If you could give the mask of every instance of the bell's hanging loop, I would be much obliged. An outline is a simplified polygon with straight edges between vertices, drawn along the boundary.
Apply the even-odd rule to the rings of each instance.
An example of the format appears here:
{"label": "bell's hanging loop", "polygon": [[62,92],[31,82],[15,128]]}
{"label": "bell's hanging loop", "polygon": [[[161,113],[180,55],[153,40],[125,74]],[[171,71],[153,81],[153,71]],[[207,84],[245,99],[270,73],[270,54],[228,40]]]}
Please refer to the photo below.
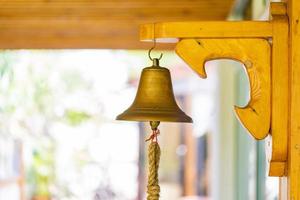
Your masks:
{"label": "bell's hanging loop", "polygon": [[152,50],[156,47],[156,41],[154,38],[154,46],[150,48],[148,52],[148,56],[151,61],[155,61],[153,60],[156,59],[160,60],[162,58],[163,54],[162,52],[159,57],[160,58],[152,58],[151,55]]}

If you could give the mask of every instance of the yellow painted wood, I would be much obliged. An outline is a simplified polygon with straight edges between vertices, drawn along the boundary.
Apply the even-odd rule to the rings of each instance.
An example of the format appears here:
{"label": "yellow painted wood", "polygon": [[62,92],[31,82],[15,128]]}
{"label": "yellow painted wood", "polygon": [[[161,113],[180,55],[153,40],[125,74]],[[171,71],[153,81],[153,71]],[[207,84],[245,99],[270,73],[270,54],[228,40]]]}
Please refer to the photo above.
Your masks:
{"label": "yellow painted wood", "polygon": [[[153,39],[155,34],[155,38],[162,39],[159,41],[166,42],[170,42],[169,38],[215,38],[236,38],[271,37],[273,32],[272,31],[272,24],[268,21],[198,21],[194,22],[166,22],[151,24],[144,24],[140,26],[140,40],[146,40]],[[173,40],[173,42],[177,42],[177,40]]]}
{"label": "yellow painted wood", "polygon": [[270,153],[268,157],[269,165],[269,176],[284,176],[286,172],[285,164],[287,160],[288,138],[288,83],[288,77],[289,73],[288,66],[288,19],[286,13],[286,5],[283,3],[273,3],[271,7],[271,13],[273,29],[272,42],[272,83],[271,93],[272,99],[271,110],[272,110],[271,133],[271,141],[267,143]]}
{"label": "yellow painted wood", "polygon": [[290,84],[290,121],[289,138],[288,161],[288,179],[287,183],[288,189],[288,195],[287,199],[294,200],[300,200],[300,107],[299,109],[300,103],[300,27],[299,23],[300,17],[300,0],[288,0],[288,11],[290,32],[289,39],[289,52]]}
{"label": "yellow painted wood", "polygon": [[264,39],[183,39],[176,45],[176,53],[197,73],[203,78],[207,77],[205,70],[205,62],[211,60],[223,58],[238,60],[244,64],[247,73],[249,77],[250,87],[250,102],[244,107],[239,107],[235,106],[236,113],[241,122],[254,138],[259,139],[263,139],[268,135],[270,127],[270,81],[271,65],[270,61],[271,53],[271,48],[269,42]]}
{"label": "yellow painted wood", "polygon": [[272,135],[269,135],[266,139],[266,155],[268,163],[267,168],[267,169],[269,176],[283,177],[286,175],[287,169],[287,160],[279,161],[283,159],[280,158],[277,160],[273,158],[280,154],[280,144],[276,144],[276,142],[273,148],[274,141],[277,141],[273,139],[272,140]]}
{"label": "yellow painted wood", "polygon": [[270,5],[271,17],[275,15],[287,15],[287,6],[285,2],[272,2]]}
{"label": "yellow painted wood", "polygon": [[286,163],[287,162],[273,161],[270,163],[270,167],[273,169],[269,169],[269,176],[276,176],[283,177],[285,175]]}

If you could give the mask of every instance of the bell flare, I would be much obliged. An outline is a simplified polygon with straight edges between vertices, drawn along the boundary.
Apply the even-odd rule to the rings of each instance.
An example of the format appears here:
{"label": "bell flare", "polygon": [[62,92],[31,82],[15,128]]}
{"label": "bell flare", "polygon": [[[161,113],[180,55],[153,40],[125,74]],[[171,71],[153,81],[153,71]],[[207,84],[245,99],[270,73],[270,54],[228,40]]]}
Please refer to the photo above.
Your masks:
{"label": "bell flare", "polygon": [[177,122],[181,122],[192,123],[192,118],[187,115],[181,110],[177,104],[174,96],[170,73],[168,69],[163,67],[157,66],[153,66],[144,68],[142,72],[136,96],[134,101],[132,105],[125,111],[121,114],[117,116],[116,120],[142,121],[156,121]]}
{"label": "bell flare", "polygon": [[151,112],[147,111],[135,110],[134,108],[130,108],[121,114],[116,117],[117,120],[136,121],[144,122],[153,121],[176,122],[191,123],[193,122],[192,118],[187,115],[182,111],[170,112]]}

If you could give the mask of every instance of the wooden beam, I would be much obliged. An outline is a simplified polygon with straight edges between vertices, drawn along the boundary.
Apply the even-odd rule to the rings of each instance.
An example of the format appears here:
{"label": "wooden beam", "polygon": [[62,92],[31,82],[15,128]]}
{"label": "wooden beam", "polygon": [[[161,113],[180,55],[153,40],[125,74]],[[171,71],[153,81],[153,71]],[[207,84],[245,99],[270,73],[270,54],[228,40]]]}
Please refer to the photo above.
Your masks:
{"label": "wooden beam", "polygon": [[57,18],[58,16],[65,17],[73,17],[77,19],[82,18],[117,18],[121,19],[129,17],[133,18],[137,17],[141,19],[151,17],[158,17],[156,15],[168,17],[172,15],[183,16],[186,18],[192,18],[196,16],[211,16],[211,18],[226,18],[229,10],[230,10],[234,1],[232,0],[212,0],[208,1],[204,0],[191,1],[187,0],[163,0],[159,1],[151,0],[100,0],[69,0],[65,1],[61,0],[8,0],[2,0],[0,3],[0,18],[18,18],[22,17],[27,18],[35,18],[39,17],[46,18]]}
{"label": "wooden beam", "polygon": [[[191,1],[187,0],[164,0],[160,1],[150,0],[103,0],[99,1],[91,0],[69,0],[65,1],[59,0],[11,0],[7,1],[0,1],[0,48],[4,49],[35,48],[112,48],[133,49],[148,48],[149,44],[139,42],[139,24],[151,23],[160,21],[203,20],[225,20],[229,12],[234,0],[212,0],[208,1],[204,0]],[[174,46],[167,45],[163,45],[162,48],[169,48]]]}
{"label": "wooden beam", "polygon": [[[135,49],[149,49],[152,45],[152,44],[140,42],[138,35],[138,23],[131,22],[131,26],[129,21],[123,20],[116,23],[112,20],[105,20],[101,21],[91,20],[87,20],[79,22],[75,20],[50,20],[44,23],[38,20],[23,21],[21,20],[12,20],[8,21],[0,19],[0,48],[5,49],[40,49],[44,48],[49,49],[80,48],[90,48]],[[166,49],[174,47],[174,45],[166,44],[159,44],[161,48]]]}
{"label": "wooden beam", "polygon": [[[153,38],[155,32],[155,38],[159,38],[161,42],[167,41],[168,43],[170,38],[246,38],[251,37],[266,38],[272,36],[272,24],[268,21],[202,21],[198,22],[171,22],[151,24],[145,24],[140,27],[140,40],[148,40]],[[175,39],[174,42],[178,42]]]}

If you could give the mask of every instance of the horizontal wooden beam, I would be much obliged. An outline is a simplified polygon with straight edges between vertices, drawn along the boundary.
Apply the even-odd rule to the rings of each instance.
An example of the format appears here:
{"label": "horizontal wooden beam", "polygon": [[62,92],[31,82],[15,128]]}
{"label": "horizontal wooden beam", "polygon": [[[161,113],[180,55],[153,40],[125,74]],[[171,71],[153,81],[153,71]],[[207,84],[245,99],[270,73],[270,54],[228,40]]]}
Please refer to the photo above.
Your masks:
{"label": "horizontal wooden beam", "polygon": [[[36,48],[78,48],[139,49],[148,48],[150,45],[139,41],[139,25],[161,21],[179,21],[183,20],[187,21],[210,20],[225,20],[232,6],[234,0],[199,0],[195,1],[185,0],[164,0],[160,1],[150,0],[103,0],[99,1],[91,0],[68,0],[64,1],[60,0],[16,0],[0,1],[0,48],[5,49]],[[174,47],[169,45],[163,45],[162,48],[169,48]]]}
{"label": "horizontal wooden beam", "polygon": [[268,21],[213,21],[202,21],[198,22],[172,22],[149,24],[145,24],[140,26],[140,40],[149,40],[154,38],[154,33],[156,39],[161,42],[168,42],[172,41],[171,38],[175,39],[186,38],[249,38],[247,37],[256,38],[267,38],[272,36],[272,24]]}
{"label": "horizontal wooden beam", "polygon": [[[91,20],[87,20],[79,22],[75,20],[49,20],[44,23],[39,20],[16,20],[6,21],[0,19],[0,48],[5,49],[38,49],[42,48],[51,49],[61,49],[68,48],[72,49],[77,48],[90,48],[123,49],[148,49],[152,44],[140,42],[138,35],[138,29],[139,25],[133,23],[129,26],[129,21],[120,21],[116,23],[112,20],[101,21]],[[167,44],[163,44],[159,46],[164,49],[169,49],[175,46],[173,45]]]}

